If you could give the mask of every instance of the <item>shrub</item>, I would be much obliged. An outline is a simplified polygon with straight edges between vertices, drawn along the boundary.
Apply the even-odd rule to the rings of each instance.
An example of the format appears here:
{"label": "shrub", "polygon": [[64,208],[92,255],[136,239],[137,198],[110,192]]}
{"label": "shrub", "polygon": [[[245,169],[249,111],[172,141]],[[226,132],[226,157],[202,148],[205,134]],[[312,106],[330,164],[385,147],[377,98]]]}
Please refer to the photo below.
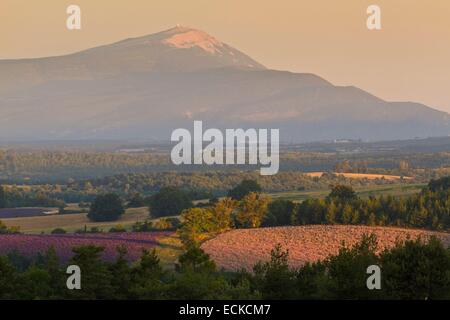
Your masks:
{"label": "shrub", "polygon": [[117,225],[115,226],[111,228],[110,228],[109,232],[111,233],[115,233],[126,232],[126,228],[124,226],[120,225]]}
{"label": "shrub", "polygon": [[16,226],[8,227],[0,220],[0,234],[16,234],[20,233],[20,227]]}
{"label": "shrub", "polygon": [[56,228],[52,230],[51,233],[52,234],[63,234],[67,233],[65,229],[61,228]]}
{"label": "shrub", "polygon": [[155,221],[153,225],[155,229],[161,230],[165,230],[172,229],[173,227],[171,223],[168,219],[160,219],[156,221]]}
{"label": "shrub", "polygon": [[132,231],[135,232],[146,232],[150,231],[154,229],[153,224],[153,222],[146,220],[145,222],[141,222],[139,221],[133,224],[132,227]]}

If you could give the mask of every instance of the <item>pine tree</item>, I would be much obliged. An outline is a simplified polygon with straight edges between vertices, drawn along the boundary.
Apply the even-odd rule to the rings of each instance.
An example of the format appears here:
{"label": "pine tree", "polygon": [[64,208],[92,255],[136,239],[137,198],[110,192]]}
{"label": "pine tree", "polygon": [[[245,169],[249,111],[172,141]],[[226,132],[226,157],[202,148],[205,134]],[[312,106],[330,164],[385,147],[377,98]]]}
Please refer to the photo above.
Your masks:
{"label": "pine tree", "polygon": [[5,190],[3,186],[0,186],[0,208],[6,208],[7,206],[7,195]]}

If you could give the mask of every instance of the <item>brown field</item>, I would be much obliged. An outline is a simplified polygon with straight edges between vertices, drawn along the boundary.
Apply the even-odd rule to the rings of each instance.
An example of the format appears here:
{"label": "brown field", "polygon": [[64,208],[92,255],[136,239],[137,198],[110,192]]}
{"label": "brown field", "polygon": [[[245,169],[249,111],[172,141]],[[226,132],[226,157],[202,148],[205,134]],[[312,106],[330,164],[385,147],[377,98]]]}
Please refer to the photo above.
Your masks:
{"label": "brown field", "polygon": [[246,229],[233,230],[219,235],[212,239],[205,242],[202,247],[220,267],[229,270],[237,270],[243,268],[250,270],[259,261],[267,261],[270,257],[270,252],[278,243],[282,245],[283,249],[289,249],[289,262],[292,267],[298,267],[305,263],[324,259],[330,255],[337,254],[342,242],[347,246],[351,246],[360,240],[364,234],[373,234],[377,236],[379,250],[393,246],[399,240],[404,240],[408,238],[414,239],[418,237],[426,238],[434,235],[441,239],[445,245],[450,246],[450,233],[442,233],[422,230],[385,227],[351,226],[332,226],[315,225],[311,226],[280,227],[272,228]]}
{"label": "brown field", "polygon": [[[333,172],[333,174],[343,176],[347,178],[356,179],[369,179],[367,180],[383,179],[391,181],[395,180],[399,180],[403,178],[405,180],[412,180],[412,177],[404,176],[403,177],[395,175],[374,174],[356,173],[339,173]],[[326,172],[307,172],[309,173],[304,174],[310,177],[320,177]]]}
{"label": "brown field", "polygon": [[21,232],[28,233],[33,233],[50,232],[56,228],[63,228],[69,232],[73,232],[86,226],[88,228],[96,226],[107,232],[112,226],[121,225],[127,228],[138,221],[142,222],[149,218],[148,207],[143,207],[141,208],[133,208],[127,209],[125,214],[117,221],[111,222],[91,222],[87,217],[87,213],[59,214],[44,216],[27,217],[2,219],[2,222],[9,227],[15,226],[19,226]]}

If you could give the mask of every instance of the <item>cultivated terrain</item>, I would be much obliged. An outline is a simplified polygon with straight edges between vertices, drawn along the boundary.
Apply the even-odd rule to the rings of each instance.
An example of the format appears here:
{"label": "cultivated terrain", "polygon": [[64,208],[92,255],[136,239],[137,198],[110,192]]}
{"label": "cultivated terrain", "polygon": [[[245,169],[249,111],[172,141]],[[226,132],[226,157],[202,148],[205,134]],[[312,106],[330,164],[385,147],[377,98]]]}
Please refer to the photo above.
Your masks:
{"label": "cultivated terrain", "polygon": [[277,244],[281,244],[283,248],[289,250],[289,262],[291,266],[298,267],[308,262],[313,262],[326,259],[328,256],[337,254],[342,245],[349,247],[360,241],[363,235],[376,234],[380,251],[393,246],[399,241],[421,237],[425,241],[431,236],[437,236],[446,246],[450,246],[450,234],[414,229],[407,229],[387,227],[381,227],[330,225],[311,225],[306,226],[283,227],[234,230],[220,235],[204,243],[202,247],[220,267],[229,270],[238,270],[242,268],[249,270],[259,261],[266,261],[270,259],[270,252]]}

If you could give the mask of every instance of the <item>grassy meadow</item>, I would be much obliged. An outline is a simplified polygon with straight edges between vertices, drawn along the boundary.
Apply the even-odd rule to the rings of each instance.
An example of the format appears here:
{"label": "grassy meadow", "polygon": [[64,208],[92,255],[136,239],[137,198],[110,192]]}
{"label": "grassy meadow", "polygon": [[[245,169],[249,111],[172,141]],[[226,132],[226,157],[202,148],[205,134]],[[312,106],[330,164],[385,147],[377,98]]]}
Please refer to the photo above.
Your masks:
{"label": "grassy meadow", "polygon": [[149,219],[148,207],[143,207],[141,208],[127,208],[125,213],[119,220],[111,222],[93,222],[89,220],[86,213],[59,214],[43,216],[2,219],[2,220],[8,227],[15,226],[19,226],[21,232],[30,234],[43,233],[49,233],[56,228],[62,228],[68,232],[74,232],[80,229],[95,227],[108,231],[111,227],[120,225],[129,230],[133,224],[139,221],[142,222]]}
{"label": "grassy meadow", "polygon": [[[426,184],[405,184],[397,183],[399,184],[381,185],[371,185],[371,186],[355,188],[355,190],[360,198],[366,198],[370,196],[390,195],[395,196],[401,196],[408,195],[420,192],[425,185]],[[324,190],[302,191],[295,191],[281,192],[271,193],[270,196],[274,199],[282,199],[294,201],[299,202],[312,198],[324,198],[330,193],[329,189],[322,189]]]}

